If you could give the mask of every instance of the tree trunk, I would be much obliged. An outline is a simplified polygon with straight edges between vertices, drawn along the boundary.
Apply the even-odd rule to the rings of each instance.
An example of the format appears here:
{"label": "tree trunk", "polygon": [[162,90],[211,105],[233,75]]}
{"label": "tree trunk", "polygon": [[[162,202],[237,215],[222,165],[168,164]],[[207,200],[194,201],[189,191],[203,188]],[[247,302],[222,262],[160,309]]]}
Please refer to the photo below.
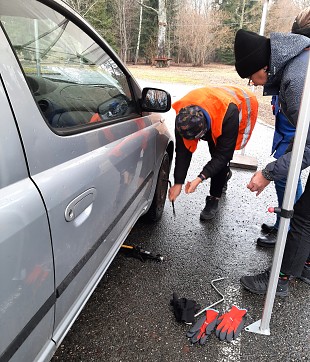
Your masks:
{"label": "tree trunk", "polygon": [[242,29],[243,27],[244,20],[245,6],[246,0],[243,0],[242,7],[241,15],[240,17],[240,21],[239,28]]}
{"label": "tree trunk", "polygon": [[160,58],[166,57],[166,37],[167,17],[167,13],[166,0],[158,0],[158,10],[144,4],[140,0],[139,3],[140,5],[157,13],[158,21],[158,33],[157,52],[157,57]]}
{"label": "tree trunk", "polygon": [[120,44],[120,56],[122,60],[122,61],[126,63],[128,46],[127,41],[126,21],[125,10],[125,0],[118,0],[118,12],[119,24]]}
{"label": "tree trunk", "polygon": [[166,35],[167,17],[166,0],[158,0],[158,55],[157,53],[158,58],[162,58],[166,56],[165,50],[166,40]]}
{"label": "tree trunk", "polygon": [[123,60],[126,64],[127,60],[127,54],[128,48],[127,37],[126,20],[125,4],[125,0],[122,4],[122,21],[123,35],[124,39],[123,56]]}
{"label": "tree trunk", "polygon": [[143,0],[141,0],[140,12],[139,23],[138,36],[136,50],[134,62],[134,64],[137,64],[139,55],[140,42],[141,34],[142,23],[143,9]]}

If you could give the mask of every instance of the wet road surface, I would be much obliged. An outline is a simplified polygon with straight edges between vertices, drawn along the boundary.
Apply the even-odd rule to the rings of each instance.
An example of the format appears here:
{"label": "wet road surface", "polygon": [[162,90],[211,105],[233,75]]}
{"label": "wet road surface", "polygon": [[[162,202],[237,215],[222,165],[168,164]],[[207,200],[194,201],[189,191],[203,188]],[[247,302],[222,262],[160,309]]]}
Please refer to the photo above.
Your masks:
{"label": "wet road surface", "polygon": [[[201,184],[194,194],[186,195],[182,193],[175,203],[176,217],[173,216],[171,204],[167,201],[162,220],[154,225],[139,223],[135,226],[126,240],[126,244],[142,247],[164,257],[164,262],[146,261],[126,257],[121,251],[114,260],[89,301],[55,355],[52,361],[103,361],[112,362],[141,361],[145,362],[256,361],[309,361],[310,357],[310,286],[300,281],[290,281],[290,296],[286,298],[276,297],[270,325],[270,336],[251,333],[243,330],[239,338],[231,343],[220,341],[213,332],[204,346],[191,345],[185,335],[190,327],[176,321],[169,303],[174,291],[181,297],[193,299],[203,307],[212,304],[220,298],[209,282],[220,277],[226,278],[216,284],[226,300],[215,307],[221,314],[235,305],[248,310],[246,326],[261,319],[265,297],[253,295],[242,288],[239,282],[241,276],[262,271],[271,265],[273,252],[256,246],[256,240],[260,235],[260,226],[263,222],[272,223],[276,216],[267,212],[268,206],[277,204],[273,183],[269,185],[258,198],[245,188],[253,172],[235,167],[226,192],[220,202],[220,209],[215,218],[207,222],[201,222],[198,217],[208,195],[209,183]],[[272,159],[269,155],[272,141],[273,129],[258,122],[246,150],[246,154],[257,158],[259,169]],[[193,158],[187,179],[193,179],[210,157],[205,143],[201,142]],[[170,91],[174,98],[187,88],[157,85]],[[169,128],[173,130],[173,115],[170,111]],[[303,176],[303,181],[308,174],[307,170]]]}

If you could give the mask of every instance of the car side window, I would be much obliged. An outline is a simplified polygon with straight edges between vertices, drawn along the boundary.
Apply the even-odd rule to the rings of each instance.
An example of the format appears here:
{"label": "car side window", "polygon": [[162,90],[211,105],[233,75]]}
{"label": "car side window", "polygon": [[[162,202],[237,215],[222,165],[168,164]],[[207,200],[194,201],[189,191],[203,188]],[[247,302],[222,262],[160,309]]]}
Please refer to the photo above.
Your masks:
{"label": "car side window", "polygon": [[[41,111],[49,125],[56,129],[69,129],[98,122],[109,123],[122,118],[128,118],[132,115],[137,113],[126,76],[113,60],[97,43],[78,27],[63,16],[55,11],[37,2],[31,0],[13,5],[17,0],[11,0],[12,6],[7,15],[1,16],[1,22],[14,48],[26,76],[28,84]],[[16,32],[17,26],[25,31]]]}

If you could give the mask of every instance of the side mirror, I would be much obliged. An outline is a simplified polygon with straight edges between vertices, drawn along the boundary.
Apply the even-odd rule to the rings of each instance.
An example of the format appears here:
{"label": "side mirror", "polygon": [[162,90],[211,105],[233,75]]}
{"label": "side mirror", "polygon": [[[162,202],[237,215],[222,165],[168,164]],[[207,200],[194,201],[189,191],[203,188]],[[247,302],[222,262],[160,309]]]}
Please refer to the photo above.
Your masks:
{"label": "side mirror", "polygon": [[170,110],[171,106],[171,97],[169,93],[163,90],[154,88],[143,88],[142,93],[141,106],[143,111],[152,112],[166,112]]}

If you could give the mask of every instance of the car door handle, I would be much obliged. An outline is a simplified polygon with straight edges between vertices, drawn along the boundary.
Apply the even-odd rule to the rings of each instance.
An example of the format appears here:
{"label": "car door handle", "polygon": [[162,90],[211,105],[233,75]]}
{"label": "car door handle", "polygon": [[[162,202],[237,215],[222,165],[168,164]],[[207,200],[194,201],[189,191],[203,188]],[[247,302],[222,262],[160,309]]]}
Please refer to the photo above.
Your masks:
{"label": "car door handle", "polygon": [[95,188],[90,188],[82,193],[69,203],[65,210],[65,220],[69,222],[73,220],[77,217],[93,203],[96,197],[97,191]]}

